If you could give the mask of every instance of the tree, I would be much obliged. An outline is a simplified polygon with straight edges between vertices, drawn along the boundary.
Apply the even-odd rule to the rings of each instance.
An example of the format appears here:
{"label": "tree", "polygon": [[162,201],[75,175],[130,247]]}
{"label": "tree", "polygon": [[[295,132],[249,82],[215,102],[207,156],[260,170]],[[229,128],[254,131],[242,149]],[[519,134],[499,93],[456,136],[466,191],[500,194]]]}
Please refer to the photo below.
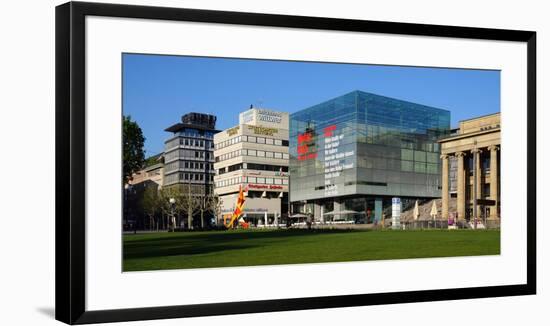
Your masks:
{"label": "tree", "polygon": [[197,195],[193,194],[192,190],[191,182],[184,186],[184,189],[182,193],[182,206],[187,213],[188,219],[188,229],[193,229],[193,215],[200,206],[200,201]]}
{"label": "tree", "polygon": [[221,216],[222,210],[222,202],[219,196],[215,194],[213,194],[208,196],[207,205],[207,210],[211,212],[215,217],[215,219],[217,222],[220,216]]}
{"label": "tree", "polygon": [[179,218],[183,212],[187,213],[188,220],[187,224],[189,229],[193,228],[192,220],[193,216],[200,204],[197,196],[192,193],[192,188],[190,184],[186,185],[180,185],[163,188],[160,194],[161,209],[165,215],[170,217],[170,220],[169,224],[172,232],[179,223]]}
{"label": "tree", "polygon": [[126,183],[131,180],[133,174],[141,169],[143,165],[145,156],[143,148],[145,139],[143,135],[142,131],[137,122],[131,120],[131,116],[124,116],[123,119],[123,182]]}
{"label": "tree", "polygon": [[158,224],[154,218],[161,209],[161,205],[159,193],[158,188],[154,186],[150,186],[145,188],[142,199],[142,208],[145,213],[149,218],[150,227],[151,231],[155,226],[158,232]]}
{"label": "tree", "polygon": [[168,187],[162,189],[159,194],[160,207],[164,215],[169,217],[168,225],[173,232],[177,224],[176,218],[179,217],[182,207],[181,205],[182,199],[181,200],[182,195],[180,189],[177,187]]}
{"label": "tree", "polygon": [[[217,202],[219,202],[219,198],[217,195],[209,194],[207,195],[202,195],[198,200],[199,204],[198,208],[200,212],[201,226],[204,230],[205,225],[204,216],[205,213],[212,212],[217,218],[217,212],[216,210]],[[220,212],[221,210],[221,204],[220,206]]]}

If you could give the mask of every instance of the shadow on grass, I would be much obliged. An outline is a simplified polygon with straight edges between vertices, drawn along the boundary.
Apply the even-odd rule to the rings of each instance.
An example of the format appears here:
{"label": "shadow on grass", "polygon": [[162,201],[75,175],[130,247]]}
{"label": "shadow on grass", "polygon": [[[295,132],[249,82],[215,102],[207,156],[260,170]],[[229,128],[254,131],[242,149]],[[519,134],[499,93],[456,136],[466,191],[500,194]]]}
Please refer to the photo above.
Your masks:
{"label": "shadow on grass", "polygon": [[193,245],[187,243],[183,244],[178,244],[162,246],[157,246],[153,247],[149,246],[133,246],[125,249],[124,254],[124,259],[131,259],[152,258],[187,255],[196,255],[213,253],[223,251],[249,249],[258,246],[252,245],[244,245],[240,244],[238,245],[234,244],[229,246],[216,244],[218,245],[197,244]]}
{"label": "shadow on grass", "polygon": [[[313,229],[309,230],[305,229],[292,229],[288,230],[270,230],[266,231],[262,230],[256,231],[220,231],[200,232],[162,233],[164,236],[141,239],[136,241],[157,241],[161,242],[166,241],[170,241],[175,239],[198,240],[206,240],[213,241],[224,240],[247,239],[283,238],[290,237],[310,235],[335,234],[361,232],[368,232],[365,230],[343,229]],[[132,240],[130,236],[127,240]]]}
{"label": "shadow on grass", "polygon": [[361,232],[357,230],[303,230],[298,230],[249,231],[248,232],[220,231],[216,232],[200,233],[163,234],[155,237],[126,241],[124,243],[124,259],[134,259],[171,256],[186,255],[194,255],[207,254],[222,251],[249,249],[266,245],[293,237],[316,236],[322,235]]}

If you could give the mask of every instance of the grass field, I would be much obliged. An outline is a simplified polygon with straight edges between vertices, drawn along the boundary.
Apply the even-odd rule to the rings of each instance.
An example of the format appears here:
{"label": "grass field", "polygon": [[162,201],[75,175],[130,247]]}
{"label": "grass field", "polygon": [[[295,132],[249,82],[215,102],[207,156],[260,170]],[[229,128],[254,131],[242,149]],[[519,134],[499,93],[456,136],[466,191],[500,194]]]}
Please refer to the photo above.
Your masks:
{"label": "grass field", "polygon": [[432,257],[487,255],[496,255],[500,253],[500,231],[471,230],[379,231],[337,230],[231,230],[225,231],[137,234],[124,234],[123,263],[123,271],[242,266],[333,262]]}

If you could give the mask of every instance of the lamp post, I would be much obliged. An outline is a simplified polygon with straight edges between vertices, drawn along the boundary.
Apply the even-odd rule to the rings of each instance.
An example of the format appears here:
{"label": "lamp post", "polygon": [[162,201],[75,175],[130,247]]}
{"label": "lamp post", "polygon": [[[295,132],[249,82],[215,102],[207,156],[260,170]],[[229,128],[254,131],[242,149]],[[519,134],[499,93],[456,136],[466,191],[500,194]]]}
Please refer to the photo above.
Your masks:
{"label": "lamp post", "polygon": [[176,230],[175,229],[175,221],[174,210],[174,206],[176,201],[175,198],[170,198],[169,201],[171,205],[171,217],[172,231]]}
{"label": "lamp post", "polygon": [[474,146],[473,167],[473,171],[474,169],[473,178],[473,207],[474,225],[474,229],[477,229],[477,193],[478,192],[477,185],[478,172],[477,169],[478,159],[479,153],[477,147],[477,140],[474,140]]}

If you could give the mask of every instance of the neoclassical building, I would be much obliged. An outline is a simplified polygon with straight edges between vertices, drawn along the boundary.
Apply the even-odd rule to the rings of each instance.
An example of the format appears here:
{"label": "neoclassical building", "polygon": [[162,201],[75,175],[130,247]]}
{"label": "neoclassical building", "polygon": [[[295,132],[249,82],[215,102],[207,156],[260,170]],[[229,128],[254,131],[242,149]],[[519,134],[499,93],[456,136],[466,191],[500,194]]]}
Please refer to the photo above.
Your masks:
{"label": "neoclassical building", "polygon": [[[459,128],[451,131],[450,135],[438,141],[441,145],[442,175],[442,217],[447,218],[450,213],[455,213],[458,220],[469,219],[474,215],[474,208],[478,217],[496,221],[500,216],[500,153],[501,137],[500,112],[467,120],[460,121]],[[451,211],[450,207],[456,207],[456,211]]]}

